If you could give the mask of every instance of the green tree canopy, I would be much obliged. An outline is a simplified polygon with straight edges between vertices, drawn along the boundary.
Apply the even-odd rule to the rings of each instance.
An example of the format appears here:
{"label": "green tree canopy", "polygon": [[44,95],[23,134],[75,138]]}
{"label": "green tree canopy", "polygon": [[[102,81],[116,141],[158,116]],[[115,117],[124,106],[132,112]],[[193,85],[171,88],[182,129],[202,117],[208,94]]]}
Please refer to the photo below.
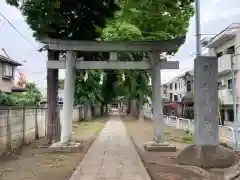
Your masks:
{"label": "green tree canopy", "polygon": [[[26,18],[26,20],[30,27],[34,32],[35,37],[47,36],[53,38],[67,39],[80,40],[93,40],[101,35],[101,28],[105,27],[106,22],[107,18],[111,18],[114,16],[114,12],[119,8],[114,2],[114,0],[93,0],[89,1],[69,0],[27,0],[21,8],[23,14]],[[19,7],[20,0],[6,0],[6,2],[12,5]]]}
{"label": "green tree canopy", "polygon": [[[95,40],[100,37],[104,40],[163,40],[181,36],[186,34],[190,19],[193,14],[193,0],[156,0],[152,1],[146,0],[124,0],[118,1],[116,5],[113,0],[93,0],[89,1],[81,0],[28,0],[21,8],[27,22],[30,26],[37,38],[44,36],[63,39],[86,40]],[[119,95],[124,95],[128,99],[138,99],[140,102],[145,96],[150,94],[149,75],[146,71],[123,71],[109,70],[107,71],[91,71],[77,72],[75,95],[76,102],[80,102],[87,97],[93,102],[104,99],[106,103],[110,101]],[[135,52],[133,53],[119,53],[119,60],[140,61],[146,54]],[[82,53],[78,55],[91,59],[99,59],[99,54],[95,53]],[[19,0],[5,0],[10,4],[19,7]],[[87,80],[83,80],[84,74],[88,74]],[[114,14],[118,9],[119,6],[121,8],[114,17]],[[102,74],[103,76],[103,81],[100,85]]]}
{"label": "green tree canopy", "polygon": [[[186,34],[190,19],[193,14],[193,0],[157,0],[153,1],[143,0],[124,0],[119,2],[121,9],[116,15],[115,19],[111,20],[107,26],[103,31],[103,35],[102,36],[104,40],[162,40],[174,38],[178,36],[182,36]],[[122,74],[117,79],[115,91],[118,91],[119,95],[124,95],[127,101],[135,99],[143,103],[147,95],[151,97],[150,76],[146,71],[134,70],[136,71],[117,71],[116,74]],[[140,61],[149,55],[142,53],[135,52],[133,53],[119,53],[119,60]],[[113,86],[111,82],[105,82],[105,89],[110,89],[114,90]],[[108,81],[108,79],[104,80]]]}

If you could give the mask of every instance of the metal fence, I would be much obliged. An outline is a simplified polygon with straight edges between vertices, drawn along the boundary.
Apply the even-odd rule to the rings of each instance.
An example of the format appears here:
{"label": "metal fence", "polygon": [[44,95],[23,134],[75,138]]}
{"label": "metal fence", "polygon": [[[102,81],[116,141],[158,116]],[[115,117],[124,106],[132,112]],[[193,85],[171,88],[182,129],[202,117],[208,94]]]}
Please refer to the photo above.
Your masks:
{"label": "metal fence", "polygon": [[[235,132],[233,127],[219,125],[219,137],[220,141],[228,144],[229,146],[234,147],[238,146],[239,143],[240,145],[240,132]],[[192,119],[179,118],[175,116],[164,116],[164,120],[166,125],[177,129],[187,130],[191,133],[194,133],[195,126],[194,124],[194,120]],[[152,112],[149,110],[151,109],[145,109],[145,115],[144,113],[145,118],[150,119],[152,119]],[[236,134],[238,133],[239,135]]]}

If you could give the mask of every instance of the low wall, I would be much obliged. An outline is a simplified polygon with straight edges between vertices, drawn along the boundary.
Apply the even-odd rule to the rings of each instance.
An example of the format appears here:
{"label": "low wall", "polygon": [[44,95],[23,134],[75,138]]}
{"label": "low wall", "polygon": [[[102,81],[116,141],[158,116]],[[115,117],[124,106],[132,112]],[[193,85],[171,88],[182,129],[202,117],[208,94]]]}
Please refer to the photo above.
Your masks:
{"label": "low wall", "polygon": [[[28,107],[24,108],[12,107],[11,108],[7,107],[0,107],[0,155],[7,151],[11,151],[19,147],[24,144],[27,144],[36,139],[36,137],[43,137],[46,135],[47,119],[47,108],[42,108]],[[80,120],[84,118],[84,107],[76,107],[73,111],[73,116],[72,118],[73,122]],[[100,112],[99,108],[96,108],[95,113],[96,116],[100,116]],[[60,118],[62,117],[63,111],[60,107]]]}

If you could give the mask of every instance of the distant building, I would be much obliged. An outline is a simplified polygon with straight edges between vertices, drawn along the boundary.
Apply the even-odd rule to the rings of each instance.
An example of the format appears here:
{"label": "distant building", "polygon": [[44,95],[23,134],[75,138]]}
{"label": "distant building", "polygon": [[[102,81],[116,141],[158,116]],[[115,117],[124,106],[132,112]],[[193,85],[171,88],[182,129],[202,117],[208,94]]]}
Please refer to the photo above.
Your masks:
{"label": "distant building", "polygon": [[14,86],[14,79],[16,68],[17,67],[22,65],[22,64],[18,62],[11,59],[10,58],[3,55],[0,55],[0,92],[13,92],[19,88]]}
{"label": "distant building", "polygon": [[183,74],[177,77],[176,77],[169,82],[163,85],[163,98],[165,99],[164,108],[164,113],[170,115],[182,116],[186,115],[185,105],[186,106],[193,106],[193,81],[194,83],[193,71],[188,71]]}
{"label": "distant building", "polygon": [[[240,23],[234,23],[218,34],[216,36],[209,39],[204,39],[203,43],[208,50],[208,53],[204,55],[217,56],[218,58],[218,90],[219,98],[221,102],[220,112],[222,120],[227,121],[234,121],[233,112],[233,107],[232,84],[232,66],[231,55],[233,59],[233,65],[235,72],[235,79],[237,73],[240,69]],[[189,115],[189,110],[193,111],[194,78],[194,71],[187,71],[187,72],[175,78],[169,82],[163,85],[164,89],[163,91],[164,93],[163,97],[167,99],[169,103],[165,103],[165,109],[172,106],[174,110],[174,115],[184,116]],[[176,104],[181,104],[182,109],[178,106]]]}

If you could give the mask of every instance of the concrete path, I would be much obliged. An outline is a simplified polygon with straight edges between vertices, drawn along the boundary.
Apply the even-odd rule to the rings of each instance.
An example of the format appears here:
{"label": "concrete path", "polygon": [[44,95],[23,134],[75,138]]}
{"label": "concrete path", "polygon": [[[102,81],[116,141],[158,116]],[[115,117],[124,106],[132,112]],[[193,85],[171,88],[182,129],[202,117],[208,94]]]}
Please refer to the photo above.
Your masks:
{"label": "concrete path", "polygon": [[118,116],[113,116],[106,124],[104,128],[98,137],[94,142],[70,179],[71,180],[151,180],[135,149],[133,144],[129,138],[127,134],[126,129],[123,123]]}

